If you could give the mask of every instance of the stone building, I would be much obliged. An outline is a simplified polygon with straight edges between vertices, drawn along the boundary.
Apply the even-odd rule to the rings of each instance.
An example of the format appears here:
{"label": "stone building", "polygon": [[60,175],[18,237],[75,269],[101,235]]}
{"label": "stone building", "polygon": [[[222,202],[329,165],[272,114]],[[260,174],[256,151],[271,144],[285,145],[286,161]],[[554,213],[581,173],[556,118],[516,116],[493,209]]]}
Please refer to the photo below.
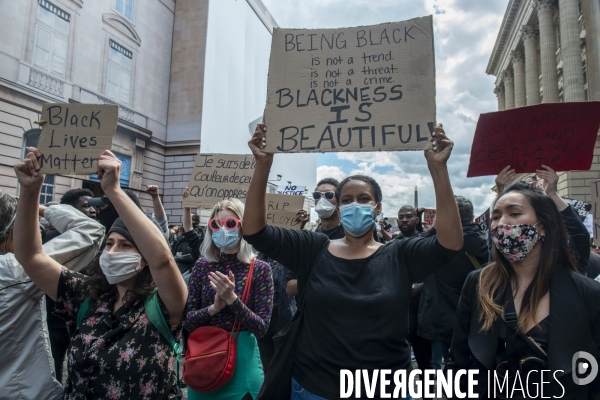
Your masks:
{"label": "stone building", "polygon": [[[119,121],[112,149],[123,162],[122,185],[137,191],[144,209],[152,209],[152,202],[144,190],[149,183],[160,186],[166,211],[171,215],[170,222],[179,223],[182,212],[180,195],[189,178],[200,144],[203,109],[206,52],[209,21],[209,0],[110,0],[98,1],[76,0],[20,0],[0,2],[0,24],[2,31],[0,38],[0,189],[18,195],[18,188],[12,165],[23,157],[25,147],[36,143],[41,130],[33,123],[38,120],[44,102],[110,103],[119,105]],[[94,175],[74,176],[46,176],[40,202],[57,201],[68,189],[86,187],[100,195],[101,189]],[[212,0],[234,13],[240,10],[268,33],[276,24],[260,0]],[[254,72],[266,76],[267,70]],[[212,23],[224,25],[223,20]]]}
{"label": "stone building", "polygon": [[[498,111],[542,103],[600,100],[600,0],[510,0],[485,73],[496,76],[494,92],[498,99]],[[589,202],[591,198],[589,185],[591,180],[600,178],[600,141],[597,140],[591,171],[574,171],[559,173],[559,182],[558,186],[560,195]],[[519,179],[527,178],[522,174]]]}

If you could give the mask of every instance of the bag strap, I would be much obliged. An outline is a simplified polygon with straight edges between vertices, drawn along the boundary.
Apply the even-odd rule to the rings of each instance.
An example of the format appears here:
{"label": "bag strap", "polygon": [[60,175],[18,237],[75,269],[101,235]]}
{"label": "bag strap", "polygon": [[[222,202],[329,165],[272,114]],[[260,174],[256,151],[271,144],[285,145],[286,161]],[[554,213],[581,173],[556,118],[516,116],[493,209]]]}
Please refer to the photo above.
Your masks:
{"label": "bag strap", "polygon": [[467,252],[465,252],[466,255],[469,259],[475,268],[476,270],[481,268],[481,266],[477,259],[473,256]]}
{"label": "bag strap", "polygon": [[78,311],[77,315],[76,324],[76,328],[79,328],[80,324],[82,323],[89,311],[91,306],[91,297],[87,297],[83,302]]}
{"label": "bag strap", "polygon": [[[243,304],[247,305],[249,299],[252,281],[253,277],[254,267],[257,260],[256,257],[250,265],[247,278],[241,298]],[[242,324],[240,320],[238,324],[238,318],[236,315],[231,333],[233,336],[233,332],[236,332],[236,341],[241,329]],[[236,328],[237,325],[237,330]]]}
{"label": "bag strap", "polygon": [[168,341],[175,353],[175,357],[177,365],[177,383],[179,388],[181,388],[181,380],[179,370],[179,355],[180,347],[178,342],[172,332],[160,307],[157,289],[154,289],[153,293],[147,297],[144,303],[144,308],[149,320],[157,329],[162,336]]}
{"label": "bag strap", "polygon": [[510,296],[507,304],[505,309],[503,318],[507,326],[523,340],[535,353],[539,358],[547,362],[547,353],[536,344],[529,336],[525,334],[519,329],[518,324],[518,318],[516,310],[512,296]]}

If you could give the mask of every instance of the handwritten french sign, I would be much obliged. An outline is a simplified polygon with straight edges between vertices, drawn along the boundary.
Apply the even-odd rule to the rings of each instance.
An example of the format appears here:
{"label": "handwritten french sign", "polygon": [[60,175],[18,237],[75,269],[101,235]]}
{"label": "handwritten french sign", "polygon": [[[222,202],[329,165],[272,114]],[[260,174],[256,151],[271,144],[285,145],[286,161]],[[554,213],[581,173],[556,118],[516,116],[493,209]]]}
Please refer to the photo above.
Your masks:
{"label": "handwritten french sign", "polygon": [[184,207],[192,207],[211,208],[221,200],[235,198],[245,202],[249,186],[254,172],[255,162],[253,155],[207,154],[199,153],[195,159],[195,165],[190,178],[188,186],[190,194],[183,202]]}
{"label": "handwritten french sign", "polygon": [[83,174],[97,173],[98,156],[105,150],[110,150],[112,146],[112,140],[116,130],[118,119],[118,105],[92,104],[46,103],[42,107],[41,120],[42,132],[38,144],[38,149],[41,153],[40,166],[40,172],[47,174],[66,174],[70,173]]}
{"label": "handwritten french sign", "polygon": [[265,122],[268,126],[266,152],[320,152],[402,150],[416,150],[429,148],[436,114],[433,32],[432,17],[428,16],[401,22],[351,28],[329,29],[274,29],[269,70],[267,103],[265,113]]}
{"label": "handwritten french sign", "polygon": [[267,193],[266,197],[267,203],[267,222],[269,225],[292,229],[300,229],[300,221],[297,220],[296,212],[304,208],[304,196],[279,194],[273,194]]}
{"label": "handwritten french sign", "polygon": [[289,185],[280,185],[277,190],[278,195],[279,194],[284,194],[289,195],[304,196],[305,186]]}
{"label": "handwritten french sign", "polygon": [[557,171],[590,170],[597,135],[600,125],[600,102],[580,102],[578,103],[549,103],[484,114],[479,117],[473,141],[467,177],[472,177],[498,174],[503,168],[509,165],[519,173],[527,173],[534,172],[544,164]]}

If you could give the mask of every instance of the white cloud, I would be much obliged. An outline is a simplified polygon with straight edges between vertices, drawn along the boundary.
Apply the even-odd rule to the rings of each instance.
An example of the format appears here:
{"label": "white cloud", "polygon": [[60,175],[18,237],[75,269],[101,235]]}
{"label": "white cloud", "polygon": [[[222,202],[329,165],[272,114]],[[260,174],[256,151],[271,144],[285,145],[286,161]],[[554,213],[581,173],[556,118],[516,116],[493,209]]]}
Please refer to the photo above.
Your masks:
{"label": "white cloud", "polygon": [[[434,13],[434,24],[436,67],[436,85],[437,121],[442,122],[448,134],[456,145],[448,166],[455,193],[472,199],[477,214],[489,207],[493,194],[490,189],[493,184],[493,177],[466,179],[472,137],[480,113],[496,111],[497,103],[493,93],[494,77],[486,76],[485,71],[506,7],[506,0],[371,0],[262,0],[280,26],[294,28],[324,28],[365,25],[404,20]],[[346,167],[335,165],[323,165],[318,168],[317,176],[343,176],[354,173],[365,173],[377,179],[383,189],[385,210],[389,210],[407,203],[413,205],[414,186],[418,184],[420,204],[433,206],[435,201],[431,181],[423,155],[419,152],[379,152],[375,153],[338,153],[337,157]],[[352,163],[353,167],[347,168],[348,162]]]}

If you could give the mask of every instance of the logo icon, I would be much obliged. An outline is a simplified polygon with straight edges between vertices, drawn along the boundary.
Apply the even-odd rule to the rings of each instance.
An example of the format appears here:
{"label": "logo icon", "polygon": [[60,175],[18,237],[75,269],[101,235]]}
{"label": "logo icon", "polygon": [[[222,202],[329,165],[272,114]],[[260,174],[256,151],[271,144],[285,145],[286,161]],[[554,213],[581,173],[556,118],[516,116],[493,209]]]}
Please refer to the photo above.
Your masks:
{"label": "logo icon", "polygon": [[[598,364],[596,360],[592,355],[584,351],[580,351],[575,353],[572,359],[572,376],[575,384],[580,385],[586,385],[590,383],[595,379],[598,374]],[[581,359],[586,360],[581,362]]]}

